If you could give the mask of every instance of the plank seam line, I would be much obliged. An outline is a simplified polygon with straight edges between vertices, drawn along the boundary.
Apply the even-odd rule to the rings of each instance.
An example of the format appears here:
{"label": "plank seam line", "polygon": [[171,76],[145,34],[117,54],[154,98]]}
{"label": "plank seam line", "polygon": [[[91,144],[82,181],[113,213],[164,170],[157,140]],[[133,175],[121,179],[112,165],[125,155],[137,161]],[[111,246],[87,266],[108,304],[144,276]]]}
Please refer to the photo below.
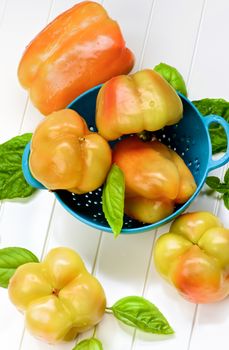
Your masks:
{"label": "plank seam line", "polygon": [[201,11],[200,18],[198,26],[197,33],[194,45],[193,52],[191,59],[190,66],[188,73],[187,82],[187,88],[189,87],[190,81],[191,76],[195,60],[197,52],[198,45],[200,37],[201,29],[203,21],[206,8],[208,0],[204,0],[203,3]]}
{"label": "plank seam line", "polygon": [[[151,266],[151,263],[153,259],[153,254],[154,246],[156,239],[157,233],[158,235],[158,230],[155,230],[151,249],[150,254],[149,260],[146,271],[144,284],[143,287],[141,296],[144,297],[148,280],[149,279],[149,275]],[[136,337],[137,331],[138,330],[134,329],[133,336],[131,344],[130,350],[134,350]]]}
{"label": "plank seam line", "polygon": [[156,0],[152,0],[152,2],[150,10],[149,17],[145,33],[145,35],[141,52],[139,63],[137,69],[138,70],[142,68],[143,61],[145,53],[146,48],[148,41],[150,33],[150,30],[152,23],[153,16],[156,3]]}
{"label": "plank seam line", "polygon": [[[5,0],[2,7],[2,13],[0,17],[0,29],[1,27],[4,19],[6,8],[7,0]],[[2,204],[5,203],[1,201],[0,204],[0,214],[1,212],[0,220],[1,222],[1,218],[3,210],[4,205]],[[0,233],[0,245],[1,243],[1,236],[2,236]]]}
{"label": "plank seam line", "polygon": [[1,28],[4,19],[6,7],[7,0],[5,0],[2,7],[2,13],[0,19],[0,26]]}

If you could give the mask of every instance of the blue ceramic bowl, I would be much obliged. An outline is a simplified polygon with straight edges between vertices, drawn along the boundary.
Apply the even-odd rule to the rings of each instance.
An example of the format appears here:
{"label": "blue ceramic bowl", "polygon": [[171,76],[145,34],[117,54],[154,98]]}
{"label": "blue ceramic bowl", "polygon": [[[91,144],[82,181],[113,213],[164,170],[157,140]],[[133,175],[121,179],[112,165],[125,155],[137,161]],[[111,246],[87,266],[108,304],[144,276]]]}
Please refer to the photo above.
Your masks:
{"label": "blue ceramic bowl", "polygon": [[[214,115],[203,117],[192,103],[183,95],[179,94],[182,100],[184,111],[184,115],[182,119],[178,124],[164,128],[154,133],[157,138],[177,152],[183,159],[191,171],[197,184],[197,188],[195,192],[189,200],[185,204],[177,206],[174,212],[164,219],[152,224],[145,224],[132,219],[125,215],[122,233],[127,234],[139,233],[154,229],[172,220],[182,213],[192,202],[199,193],[205,182],[208,172],[225,164],[229,161],[229,124],[221,117]],[[54,192],[57,199],[67,211],[82,222],[99,230],[112,232],[103,214],[102,210],[101,199],[102,189],[100,188],[95,191],[80,195],[75,194],[65,190],[58,190]],[[95,120],[95,114],[96,100],[101,84],[84,93],[73,101],[68,107],[78,112],[86,121],[91,131],[96,131]],[[226,132],[228,140],[227,145],[227,150],[223,157],[218,160],[212,160],[212,149],[209,134],[209,126],[212,122],[221,124],[224,128]],[[25,149],[22,162],[23,172],[28,183],[32,186],[41,189],[45,189],[44,186],[34,179],[30,172],[28,162],[30,150],[30,144],[28,144]]]}

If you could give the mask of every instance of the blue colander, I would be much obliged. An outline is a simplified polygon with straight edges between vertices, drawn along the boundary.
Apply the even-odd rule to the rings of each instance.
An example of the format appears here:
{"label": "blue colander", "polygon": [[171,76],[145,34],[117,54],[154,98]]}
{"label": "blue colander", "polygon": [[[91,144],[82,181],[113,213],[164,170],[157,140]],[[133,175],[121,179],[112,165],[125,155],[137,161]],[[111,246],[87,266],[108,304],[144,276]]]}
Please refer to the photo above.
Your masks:
{"label": "blue colander", "polygon": [[[172,220],[182,213],[192,202],[198,194],[203,186],[209,171],[222,166],[229,161],[229,124],[221,117],[214,115],[203,117],[192,103],[183,95],[179,94],[182,100],[184,111],[183,119],[176,125],[166,127],[154,133],[157,139],[176,151],[183,159],[191,171],[195,179],[197,185],[197,189],[190,199],[185,204],[177,206],[172,214],[162,220],[152,224],[144,224],[125,215],[122,233],[125,234],[140,233],[145,231],[154,229]],[[102,188],[96,190],[82,195],[78,195],[65,190],[58,190],[54,192],[57,199],[67,211],[82,222],[99,230],[112,232],[106,220],[102,211],[102,204],[101,200]],[[95,120],[95,114],[96,98],[101,85],[99,85],[86,92],[74,100],[68,107],[78,112],[87,122],[88,126],[91,131],[96,131]],[[217,160],[212,160],[212,149],[209,134],[209,126],[212,122],[221,124],[225,129],[227,137],[227,150],[223,157]],[[29,168],[28,161],[30,150],[30,143],[25,148],[22,161],[22,166],[24,175],[28,183],[32,186],[41,189],[46,189],[43,185],[34,179],[31,174]]]}

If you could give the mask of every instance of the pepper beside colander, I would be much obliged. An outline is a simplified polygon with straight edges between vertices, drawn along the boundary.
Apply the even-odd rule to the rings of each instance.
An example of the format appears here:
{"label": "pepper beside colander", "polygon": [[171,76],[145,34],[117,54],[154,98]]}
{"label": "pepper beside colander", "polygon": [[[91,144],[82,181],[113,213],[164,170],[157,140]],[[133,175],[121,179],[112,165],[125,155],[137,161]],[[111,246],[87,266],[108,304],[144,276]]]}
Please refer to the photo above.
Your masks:
{"label": "pepper beside colander", "polygon": [[[183,117],[179,123],[174,125],[163,128],[155,133],[156,138],[178,153],[183,159],[191,171],[195,179],[197,186],[196,191],[186,203],[176,206],[175,210],[172,214],[161,220],[152,224],[144,224],[125,215],[124,220],[123,228],[121,233],[126,234],[139,233],[154,229],[172,220],[183,212],[189,206],[199,193],[205,182],[208,172],[224,165],[229,161],[229,125],[222,117],[214,115],[203,117],[193,104],[183,95],[179,94],[182,101],[184,110]],[[108,232],[112,232],[103,214],[101,197],[103,188],[99,188],[95,191],[80,195],[75,194],[65,190],[60,190],[54,191],[56,197],[63,207],[75,217],[84,223],[97,229]],[[68,107],[78,112],[86,121],[91,131],[96,131],[95,120],[95,114],[96,100],[101,84],[84,93],[73,101]],[[209,132],[209,125],[212,123],[219,123],[224,127],[227,137],[227,149],[224,155],[220,159],[216,160],[212,160],[212,150]],[[41,189],[46,188],[32,176],[29,169],[29,163],[30,143],[25,148],[22,161],[22,166],[24,175],[28,183],[32,186]],[[109,144],[114,145],[115,141]]]}

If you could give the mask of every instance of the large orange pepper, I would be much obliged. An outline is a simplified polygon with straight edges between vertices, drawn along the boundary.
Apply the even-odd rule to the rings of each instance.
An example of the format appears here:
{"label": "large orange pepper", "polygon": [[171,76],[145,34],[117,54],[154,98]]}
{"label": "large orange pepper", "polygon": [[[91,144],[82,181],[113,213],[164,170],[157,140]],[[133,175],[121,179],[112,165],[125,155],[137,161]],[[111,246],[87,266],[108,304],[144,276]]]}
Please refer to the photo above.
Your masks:
{"label": "large orange pepper", "polygon": [[35,106],[45,115],[65,107],[75,98],[83,92],[96,85],[102,83],[116,75],[128,73],[132,69],[134,62],[134,58],[132,52],[125,47],[125,42],[119,27],[118,23],[110,18],[104,8],[100,4],[89,1],[84,1],[74,6],[70,9],[59,16],[40,32],[27,47],[22,57],[18,70],[19,81],[23,87],[29,90],[31,99]]}

